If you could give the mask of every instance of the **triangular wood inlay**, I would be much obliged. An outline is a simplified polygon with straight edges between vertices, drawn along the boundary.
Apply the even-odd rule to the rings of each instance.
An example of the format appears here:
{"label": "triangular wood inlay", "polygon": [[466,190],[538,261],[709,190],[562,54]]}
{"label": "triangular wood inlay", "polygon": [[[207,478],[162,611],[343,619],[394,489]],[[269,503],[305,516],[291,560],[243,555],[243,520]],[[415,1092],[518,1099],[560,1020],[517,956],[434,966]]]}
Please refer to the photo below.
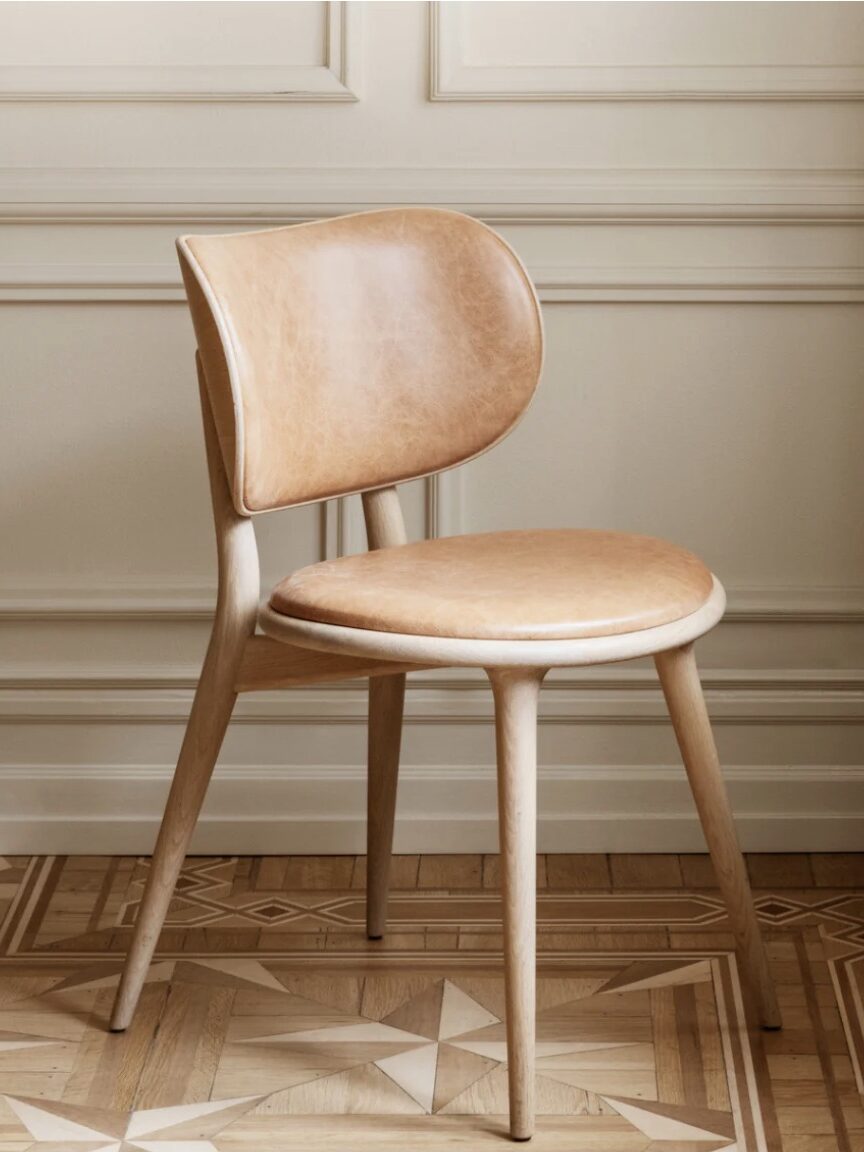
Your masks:
{"label": "triangular wood inlay", "polygon": [[210,960],[178,961],[174,974],[175,981],[180,982],[243,989],[251,987],[260,987],[276,993],[288,994],[284,986],[258,962],[253,960],[223,960],[216,958]]}
{"label": "triangular wood inlay", "polygon": [[432,1043],[375,1062],[377,1067],[387,1075],[428,1113],[432,1111],[433,1099],[435,1085],[438,1044]]}
{"label": "triangular wood inlay", "polygon": [[500,1018],[490,1012],[449,980],[444,980],[439,1024],[437,1038],[443,1040],[499,1022]]}
{"label": "triangular wood inlay", "polygon": [[322,1078],[271,1095],[253,1111],[252,1115],[335,1115],[358,1114],[376,1115],[399,1114],[424,1114],[424,1109],[389,1077],[372,1063]]}
{"label": "triangular wood inlay", "polygon": [[383,1019],[384,1023],[411,1033],[418,1034],[431,1040],[437,1040],[439,1031],[444,985],[444,980],[439,980],[425,991],[407,1001]]}
{"label": "triangular wood inlay", "polygon": [[447,1043],[440,1043],[438,1047],[438,1057],[434,1088],[432,1111],[438,1111],[472,1084],[496,1067],[497,1061],[453,1046]]}
{"label": "triangular wood inlay", "polygon": [[735,1136],[734,1117],[729,1113],[687,1106],[680,1106],[643,1100],[604,1095],[603,1099],[648,1137],[654,1140],[697,1140],[725,1137],[733,1140]]}
{"label": "triangular wood inlay", "polygon": [[[245,1097],[220,1101],[212,1101],[136,1111],[129,1120],[125,1135],[130,1140],[158,1133],[164,1138],[181,1128],[188,1130],[192,1125],[192,1133],[186,1137],[192,1139],[195,1134],[200,1139],[216,1133],[226,1126],[229,1120],[222,1117],[226,1112],[242,1108],[244,1112],[251,1110],[261,1097]],[[217,1124],[213,1123],[214,1114],[219,1114]]]}
{"label": "triangular wood inlay", "polygon": [[90,1107],[63,1104],[59,1102],[6,1096],[6,1101],[36,1141],[70,1141],[96,1140],[125,1135],[128,1118],[126,1114]]}
{"label": "triangular wood inlay", "polygon": [[615,991],[634,990],[682,984],[691,984],[711,980],[710,962],[706,960],[685,962],[664,960],[644,960],[633,963],[611,979],[598,990],[598,995]]}

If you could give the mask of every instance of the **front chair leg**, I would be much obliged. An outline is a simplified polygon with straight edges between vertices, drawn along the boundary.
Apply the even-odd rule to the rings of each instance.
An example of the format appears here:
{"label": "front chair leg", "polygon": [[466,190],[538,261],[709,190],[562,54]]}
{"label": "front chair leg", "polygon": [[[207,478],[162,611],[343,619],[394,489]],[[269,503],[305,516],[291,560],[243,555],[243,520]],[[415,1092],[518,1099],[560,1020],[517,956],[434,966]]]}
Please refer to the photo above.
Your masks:
{"label": "front chair leg", "polygon": [[406,675],[401,674],[370,678],[369,685],[367,816],[367,934],[370,939],[381,939],[385,932],[397,789]]}
{"label": "front chair leg", "polygon": [[780,1028],[781,1019],[744,861],[737,838],[733,817],[720,767],[692,645],[655,655],[655,662],[721,891],[726,904],[732,929],[748,982],[757,999],[762,1027],[770,1029]]}
{"label": "front chair leg", "polygon": [[511,1137],[527,1141],[534,1133],[534,1083],[536,964],[536,764],[538,695],[545,671],[534,669],[488,669],[495,701],[499,820],[503,917],[507,1041]]}
{"label": "front chair leg", "polygon": [[219,589],[213,629],[187,726],[120,985],[116,996],[110,1026],[113,1031],[124,1031],[131,1022],[208,786],[236,698],[235,683],[242,656],[256,625],[259,589],[258,557],[251,518],[239,516],[233,507],[199,358],[198,363],[203,420],[218,549]]}
{"label": "front chair leg", "polygon": [[112,1031],[124,1031],[131,1022],[196,824],[236,698],[233,688],[234,661],[214,634],[199,681],[162,822],[125,966],[114,1004],[110,1027]]}

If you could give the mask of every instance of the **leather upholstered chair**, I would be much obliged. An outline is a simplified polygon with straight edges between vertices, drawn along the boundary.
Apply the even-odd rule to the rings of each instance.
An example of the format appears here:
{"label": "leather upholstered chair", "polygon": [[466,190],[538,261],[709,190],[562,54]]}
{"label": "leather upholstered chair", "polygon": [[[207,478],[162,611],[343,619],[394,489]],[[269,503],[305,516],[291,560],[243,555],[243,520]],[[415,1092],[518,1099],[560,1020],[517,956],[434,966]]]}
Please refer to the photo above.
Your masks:
{"label": "leather upholstered chair", "polygon": [[[491,448],[513,428],[530,401],[542,369],[542,326],[536,294],[518,258],[493,230],[450,211],[408,208],[372,212],[273,230],[180,238],[178,248],[198,345],[198,369],[219,559],[219,589],[215,620],[111,1025],[121,1031],[131,1020],[237,695],[243,691],[355,677],[369,677],[368,932],[375,939],[384,931],[406,671],[437,666],[483,667],[491,678],[496,715],[511,1135],[523,1140],[532,1134],[535,976],[536,718],[540,685],[547,669],[654,656],[747,978],[766,1027],[779,1026],[778,1010],[694,660],[693,642],[719,622],[726,601],[722,587],[695,555],[652,537],[584,530],[503,532],[407,543],[395,485],[453,467]],[[370,552],[306,567],[279,583],[261,609],[253,517],[259,513],[362,492]]]}

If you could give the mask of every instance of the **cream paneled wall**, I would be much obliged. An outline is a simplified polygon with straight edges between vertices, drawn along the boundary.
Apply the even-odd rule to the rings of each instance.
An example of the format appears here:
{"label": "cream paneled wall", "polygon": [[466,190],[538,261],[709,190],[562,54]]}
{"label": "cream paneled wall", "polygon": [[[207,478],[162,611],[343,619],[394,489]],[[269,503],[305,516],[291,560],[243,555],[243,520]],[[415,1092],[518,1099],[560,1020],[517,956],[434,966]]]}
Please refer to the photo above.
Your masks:
{"label": "cream paneled wall", "polygon": [[[523,423],[502,447],[461,470],[404,492],[413,535],[535,524],[614,526],[666,535],[703,552],[730,588],[730,616],[702,647],[706,685],[745,840],[752,848],[859,848],[864,830],[864,503],[861,460],[864,441],[864,4],[443,3],[0,4],[0,389],[0,491],[5,547],[0,558],[1,850],[114,850],[149,848],[207,636],[215,573],[192,356],[194,350],[172,244],[179,231],[240,229],[398,202],[452,205],[490,220],[519,250],[540,288],[549,343],[543,385]],[[541,732],[541,841],[551,850],[699,848],[701,842],[652,670],[637,664],[552,676],[544,693]],[[208,851],[356,851],[363,843],[364,692],[356,685],[244,697],[227,740],[197,845]],[[492,705],[482,678],[461,672],[419,676],[408,701],[399,838],[403,850],[495,847]],[[356,500],[259,519],[265,581],[299,564],[365,546]]]}

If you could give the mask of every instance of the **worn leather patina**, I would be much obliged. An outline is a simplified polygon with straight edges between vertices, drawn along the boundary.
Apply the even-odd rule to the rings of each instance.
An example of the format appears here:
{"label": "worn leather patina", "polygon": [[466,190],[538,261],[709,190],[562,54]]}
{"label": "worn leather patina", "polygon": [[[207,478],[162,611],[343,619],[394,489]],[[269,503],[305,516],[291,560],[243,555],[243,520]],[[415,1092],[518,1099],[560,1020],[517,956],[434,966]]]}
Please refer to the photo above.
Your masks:
{"label": "worn leather patina", "polygon": [[260,512],[388,485],[451,467],[482,452],[506,435],[522,415],[537,386],[542,362],[542,327],[535,292],[516,255],[492,229],[460,213],[424,208],[408,208],[365,213],[279,229],[217,236],[185,236],[177,244],[223,457],[238,513]]}
{"label": "worn leather patina", "polygon": [[273,590],[270,603],[273,610],[288,616],[363,629],[420,635],[509,640],[548,640],[599,637],[643,630],[678,620],[696,611],[712,593],[712,574],[696,556],[670,543],[648,536],[589,530],[540,530],[467,535],[415,543],[316,564],[297,571]]}

